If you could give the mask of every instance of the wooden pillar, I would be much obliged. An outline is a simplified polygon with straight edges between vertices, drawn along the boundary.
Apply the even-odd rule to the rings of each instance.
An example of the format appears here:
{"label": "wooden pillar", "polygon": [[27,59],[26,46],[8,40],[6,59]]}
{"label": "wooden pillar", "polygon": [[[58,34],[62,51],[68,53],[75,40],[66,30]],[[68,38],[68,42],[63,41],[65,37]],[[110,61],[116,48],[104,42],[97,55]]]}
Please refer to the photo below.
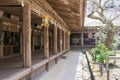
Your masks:
{"label": "wooden pillar", "polygon": [[83,32],[81,32],[81,46],[84,46],[84,41]]}
{"label": "wooden pillar", "polygon": [[69,41],[68,43],[69,39],[68,41],[69,37],[68,39],[69,35],[67,33],[67,50],[69,47]]}
{"label": "wooden pillar", "polygon": [[58,31],[57,26],[54,26],[54,54],[57,54],[58,53],[57,42],[57,33]]}
{"label": "wooden pillar", "polygon": [[67,33],[65,34],[66,36],[66,50],[67,48]]}
{"label": "wooden pillar", "polygon": [[23,8],[23,25],[22,29],[23,33],[23,43],[22,47],[23,49],[24,63],[24,67],[31,67],[31,6],[27,3],[26,3]]}
{"label": "wooden pillar", "polygon": [[58,54],[60,51],[60,29],[58,27],[57,32],[57,44]]}
{"label": "wooden pillar", "polygon": [[42,51],[43,47],[43,40],[42,33],[40,33],[40,38],[41,36],[40,40],[41,38],[40,43],[40,48]]}
{"label": "wooden pillar", "polygon": [[44,54],[45,58],[49,58],[49,30],[47,25],[45,28],[44,26]]}
{"label": "wooden pillar", "polygon": [[4,47],[3,41],[4,35],[2,29],[3,25],[3,22],[4,21],[0,20],[0,58],[3,58],[3,45]]}
{"label": "wooden pillar", "polygon": [[62,52],[62,30],[60,28],[60,52]]}
{"label": "wooden pillar", "polygon": [[65,31],[63,31],[64,39],[64,49],[65,51],[66,44],[66,40]]}
{"label": "wooden pillar", "polygon": [[68,49],[70,49],[70,35],[68,35]]}
{"label": "wooden pillar", "polygon": [[21,45],[20,43],[20,50],[20,54],[23,54],[23,34],[22,28],[20,28],[20,42],[21,44],[22,43]]}
{"label": "wooden pillar", "polygon": [[33,44],[31,44],[32,52],[34,52],[34,31],[32,31],[31,41],[32,39],[31,43]]}
{"label": "wooden pillar", "polygon": [[65,36],[66,34],[66,48],[64,49],[67,49],[67,43],[68,37],[66,32]]}
{"label": "wooden pillar", "polygon": [[64,31],[62,29],[62,51],[64,51]]}
{"label": "wooden pillar", "polygon": [[[2,30],[3,25],[3,21],[1,19],[0,21],[0,58],[1,58],[5,57],[3,55],[3,50],[4,42],[3,41],[4,37],[3,28]],[[4,13],[3,11],[0,11],[0,18],[2,18]]]}

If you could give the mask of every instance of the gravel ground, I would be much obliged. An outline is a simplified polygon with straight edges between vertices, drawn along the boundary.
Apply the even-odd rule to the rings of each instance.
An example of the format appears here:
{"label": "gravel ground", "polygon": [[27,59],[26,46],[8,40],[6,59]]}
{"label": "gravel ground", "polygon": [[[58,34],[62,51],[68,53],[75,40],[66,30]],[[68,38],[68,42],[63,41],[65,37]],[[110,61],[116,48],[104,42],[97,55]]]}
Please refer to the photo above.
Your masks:
{"label": "gravel ground", "polygon": [[[103,74],[101,77],[99,70],[99,65],[97,64],[93,64],[92,59],[91,61],[91,57],[88,52],[86,53],[89,55],[87,55],[89,59],[91,66],[91,67],[95,80],[107,80],[107,72],[105,67],[103,67]],[[109,68],[109,80],[120,80],[120,60],[116,60],[116,64],[111,64]],[[113,60],[112,61],[113,63]]]}
{"label": "gravel ground", "polygon": [[110,69],[110,77],[109,75],[110,79],[111,80],[120,80],[120,60],[116,60],[116,64],[111,66]]}

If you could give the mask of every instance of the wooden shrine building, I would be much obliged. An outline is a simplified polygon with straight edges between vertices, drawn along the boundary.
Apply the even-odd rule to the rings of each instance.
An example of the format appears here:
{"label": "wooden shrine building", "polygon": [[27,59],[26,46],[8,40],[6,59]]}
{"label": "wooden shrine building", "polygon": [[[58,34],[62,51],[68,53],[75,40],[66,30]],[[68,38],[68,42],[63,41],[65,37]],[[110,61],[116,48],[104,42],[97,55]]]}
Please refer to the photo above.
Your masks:
{"label": "wooden shrine building", "polygon": [[0,0],[0,80],[4,79],[5,80],[32,80],[36,79],[36,77],[49,70],[52,66],[58,62],[61,57],[61,55],[70,50],[70,33],[75,32],[79,32],[82,30],[84,21],[85,11],[86,0]]}

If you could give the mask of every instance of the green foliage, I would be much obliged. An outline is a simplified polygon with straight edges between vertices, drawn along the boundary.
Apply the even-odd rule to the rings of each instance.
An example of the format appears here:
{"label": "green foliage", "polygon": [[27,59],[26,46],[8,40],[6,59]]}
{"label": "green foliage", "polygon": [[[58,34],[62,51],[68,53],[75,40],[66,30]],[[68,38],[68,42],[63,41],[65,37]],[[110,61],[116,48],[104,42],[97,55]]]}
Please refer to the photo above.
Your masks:
{"label": "green foliage", "polygon": [[112,52],[108,50],[108,48],[103,44],[104,43],[98,42],[96,46],[93,50],[93,54],[95,54],[93,56],[96,62],[103,62],[108,59],[109,56]]}

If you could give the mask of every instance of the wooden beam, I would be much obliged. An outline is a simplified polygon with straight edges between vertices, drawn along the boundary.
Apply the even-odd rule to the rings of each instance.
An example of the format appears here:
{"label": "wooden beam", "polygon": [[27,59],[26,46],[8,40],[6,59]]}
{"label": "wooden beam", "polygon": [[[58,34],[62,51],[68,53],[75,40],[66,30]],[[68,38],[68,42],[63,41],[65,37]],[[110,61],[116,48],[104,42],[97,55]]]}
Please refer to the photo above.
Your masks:
{"label": "wooden beam", "polygon": [[65,10],[64,8],[52,7],[56,10],[58,10],[66,13],[70,13],[72,11],[70,10]]}
{"label": "wooden beam", "polygon": [[15,0],[0,0],[0,4],[9,4],[13,5],[14,3],[14,5],[19,3]]}
{"label": "wooden beam", "polygon": [[3,21],[7,22],[18,25],[22,25],[22,22],[12,19],[6,18],[8,17],[3,17],[3,19],[2,17]]}
{"label": "wooden beam", "polygon": [[23,34],[23,43],[22,47],[23,49],[24,63],[24,67],[31,67],[31,6],[27,3],[26,3],[23,8],[23,24],[22,28]]}
{"label": "wooden beam", "polygon": [[49,30],[48,26],[45,27],[44,25],[44,54],[45,58],[47,58],[48,60],[49,56]]}
{"label": "wooden beam", "polygon": [[[62,16],[64,21],[66,21],[68,26],[69,22],[71,23],[75,22],[76,21],[72,18],[69,17],[71,16],[63,16],[65,17]],[[72,21],[72,20],[73,20],[74,21]],[[70,22],[70,21],[71,21],[71,22]]]}
{"label": "wooden beam", "polygon": [[70,6],[65,4],[61,3],[55,1],[55,2],[52,0],[53,1],[48,1],[49,4],[55,9],[57,9],[65,11],[71,11]]}
{"label": "wooden beam", "polygon": [[[51,17],[51,19],[58,21],[60,25],[65,26],[61,28],[65,29],[63,30],[70,31],[67,29],[68,27],[61,17],[57,14],[59,13],[55,13],[57,12],[49,5],[51,4],[48,4],[48,2],[44,0],[38,0],[40,1],[36,0],[32,0],[32,3],[31,4],[33,12],[34,12],[39,15],[43,14],[42,15],[42,16],[46,15],[50,15]],[[37,2],[37,3],[36,4],[36,2]],[[42,3],[42,4],[41,5],[41,3]],[[43,5],[44,4],[46,5]],[[45,9],[44,10],[44,8],[45,8]]]}
{"label": "wooden beam", "polygon": [[57,30],[58,32],[57,26],[54,25],[54,54],[57,54],[58,53],[57,42]]}
{"label": "wooden beam", "polygon": [[73,17],[71,13],[65,12],[58,10],[55,11],[59,13],[58,14],[62,17],[65,17],[69,19],[72,19]]}
{"label": "wooden beam", "polygon": [[4,4],[0,4],[0,7],[23,7],[20,5],[9,5],[11,4],[8,5]]}

